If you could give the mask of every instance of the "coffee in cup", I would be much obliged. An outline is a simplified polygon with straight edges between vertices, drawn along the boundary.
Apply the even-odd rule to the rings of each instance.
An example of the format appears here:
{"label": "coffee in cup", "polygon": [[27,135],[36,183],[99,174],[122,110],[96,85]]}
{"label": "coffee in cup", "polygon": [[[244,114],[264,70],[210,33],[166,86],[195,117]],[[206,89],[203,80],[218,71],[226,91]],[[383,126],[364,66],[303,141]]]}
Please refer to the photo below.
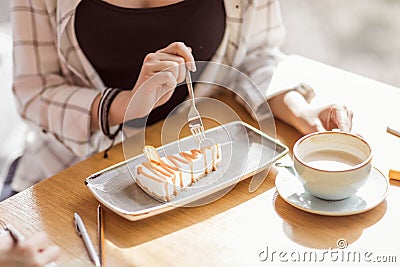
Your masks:
{"label": "coffee in cup", "polygon": [[293,149],[294,163],[294,167],[298,178],[302,183],[305,189],[315,196],[327,200],[339,200],[347,198],[356,193],[359,188],[367,181],[372,167],[372,153],[370,145],[361,137],[353,134],[343,132],[331,131],[326,132],[319,132],[310,134],[303,137],[296,142]]}

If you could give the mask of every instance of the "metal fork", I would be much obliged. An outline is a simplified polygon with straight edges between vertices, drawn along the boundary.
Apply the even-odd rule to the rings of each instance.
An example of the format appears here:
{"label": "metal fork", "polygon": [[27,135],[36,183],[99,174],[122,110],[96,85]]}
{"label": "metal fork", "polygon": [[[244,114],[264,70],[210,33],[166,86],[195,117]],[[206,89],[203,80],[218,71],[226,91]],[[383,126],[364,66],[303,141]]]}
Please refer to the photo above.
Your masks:
{"label": "metal fork", "polygon": [[189,97],[191,98],[191,106],[189,110],[188,117],[188,124],[193,137],[198,145],[199,145],[206,139],[204,131],[203,123],[202,122],[201,117],[195,105],[194,93],[193,89],[192,82],[189,70],[186,70],[186,81],[189,93]]}
{"label": "metal fork", "polygon": [[20,241],[24,239],[22,235],[13,227],[9,224],[0,219],[0,228],[1,228],[5,231],[9,232],[10,235],[12,239],[14,244],[16,244]]}

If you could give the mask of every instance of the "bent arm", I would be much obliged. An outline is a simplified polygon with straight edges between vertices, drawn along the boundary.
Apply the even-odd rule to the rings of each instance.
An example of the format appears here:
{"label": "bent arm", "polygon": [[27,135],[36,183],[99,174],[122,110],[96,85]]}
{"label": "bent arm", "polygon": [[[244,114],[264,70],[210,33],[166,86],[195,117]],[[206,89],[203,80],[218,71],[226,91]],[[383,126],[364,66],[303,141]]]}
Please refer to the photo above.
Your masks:
{"label": "bent arm", "polygon": [[91,109],[94,101],[99,93],[97,90],[80,85],[70,77],[66,78],[65,71],[61,67],[57,49],[56,16],[55,18],[56,3],[49,3],[45,1],[32,1],[14,0],[12,4],[12,24],[14,48],[13,52],[14,60],[14,71],[13,90],[17,103],[18,110],[21,116],[35,126],[40,128],[49,135],[53,135],[58,141],[62,143],[77,156],[86,156],[92,153],[98,148],[90,141],[92,136],[91,125],[92,116]]}

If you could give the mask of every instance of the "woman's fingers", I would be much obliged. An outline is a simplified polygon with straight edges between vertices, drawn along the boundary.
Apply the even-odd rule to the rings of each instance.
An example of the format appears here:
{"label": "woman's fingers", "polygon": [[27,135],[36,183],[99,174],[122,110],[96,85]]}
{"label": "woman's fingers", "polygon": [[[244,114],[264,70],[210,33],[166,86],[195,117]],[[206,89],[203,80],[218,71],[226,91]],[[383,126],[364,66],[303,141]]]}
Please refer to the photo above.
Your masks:
{"label": "woman's fingers", "polygon": [[146,78],[150,78],[154,74],[161,72],[171,72],[175,78],[177,83],[184,82],[186,75],[186,68],[192,71],[196,71],[196,67],[194,62],[194,58],[191,52],[191,48],[186,46],[183,42],[175,42],[164,48],[159,50],[155,53],[151,53],[146,56],[144,60],[143,70]]}
{"label": "woman's fingers", "polygon": [[[178,67],[178,71],[177,82],[180,83],[184,81],[186,76],[186,66],[185,59],[182,57],[181,56],[164,53],[157,53],[158,57],[157,60],[162,61],[172,62],[176,62],[179,66]],[[163,70],[158,70],[160,71],[164,70],[162,69]],[[174,65],[175,67],[177,66],[175,65]]]}
{"label": "woman's fingers", "polygon": [[173,73],[178,83],[182,83],[185,79],[186,71],[186,67],[185,58],[175,55],[164,53],[151,53],[146,56],[143,67],[145,72],[153,74],[157,72],[165,71],[169,71]]}
{"label": "woman's fingers", "polygon": [[160,72],[171,72],[176,80],[178,80],[179,76],[180,69],[179,68],[179,64],[174,61],[158,61],[153,63],[153,62],[146,65],[146,71],[152,75],[156,74]]}
{"label": "woman's fingers", "polygon": [[158,52],[166,53],[179,56],[184,58],[185,59],[186,65],[191,71],[196,71],[196,67],[194,58],[191,52],[192,50],[182,42],[175,42],[164,48],[157,51]]}
{"label": "woman's fingers", "polygon": [[346,132],[350,132],[352,128],[352,124],[353,112],[343,105],[333,105],[331,108],[329,115],[330,118],[330,122],[335,124],[329,128],[337,128],[342,131]]}
{"label": "woman's fingers", "polygon": [[323,107],[318,108],[313,112],[309,113],[310,118],[314,117],[313,113],[316,112],[317,116],[315,116],[314,120],[310,123],[310,127],[309,132],[317,131],[326,131],[326,130],[330,131],[334,129],[338,129],[344,132],[349,132],[352,130],[352,126],[353,112],[344,105],[331,104]]}
{"label": "woman's fingers", "polygon": [[154,108],[161,105],[170,99],[177,85],[185,80],[187,69],[194,71],[196,70],[192,53],[190,48],[180,42],[176,42],[171,44],[167,47],[147,55],[144,60],[140,74],[134,87],[131,92],[130,97],[131,95],[129,106],[133,105],[136,108],[133,110],[128,107],[129,111],[126,111],[125,118],[133,118],[142,117],[148,114]]}

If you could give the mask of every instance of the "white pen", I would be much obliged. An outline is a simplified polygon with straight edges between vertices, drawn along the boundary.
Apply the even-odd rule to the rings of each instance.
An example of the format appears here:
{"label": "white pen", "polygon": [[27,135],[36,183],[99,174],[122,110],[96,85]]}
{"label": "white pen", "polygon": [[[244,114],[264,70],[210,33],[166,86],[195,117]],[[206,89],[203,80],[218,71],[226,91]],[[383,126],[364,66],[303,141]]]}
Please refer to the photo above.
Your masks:
{"label": "white pen", "polygon": [[98,255],[97,255],[94,247],[92,242],[91,241],[87,231],[81,218],[77,213],[74,213],[74,220],[77,233],[82,237],[83,241],[91,259],[95,265],[97,267],[101,267]]}

